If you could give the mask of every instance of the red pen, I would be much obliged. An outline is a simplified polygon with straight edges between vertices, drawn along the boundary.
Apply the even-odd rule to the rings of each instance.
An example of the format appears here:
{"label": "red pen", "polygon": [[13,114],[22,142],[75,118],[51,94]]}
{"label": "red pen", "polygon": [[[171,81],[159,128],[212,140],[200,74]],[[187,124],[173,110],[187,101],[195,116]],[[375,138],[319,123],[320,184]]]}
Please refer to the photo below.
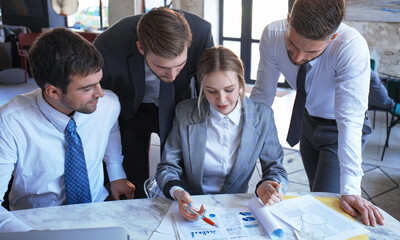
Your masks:
{"label": "red pen", "polygon": [[193,214],[200,216],[204,222],[205,222],[212,226],[219,228],[218,225],[206,217],[205,217],[201,215],[200,214],[189,207],[187,206],[183,206],[184,209],[190,213]]}

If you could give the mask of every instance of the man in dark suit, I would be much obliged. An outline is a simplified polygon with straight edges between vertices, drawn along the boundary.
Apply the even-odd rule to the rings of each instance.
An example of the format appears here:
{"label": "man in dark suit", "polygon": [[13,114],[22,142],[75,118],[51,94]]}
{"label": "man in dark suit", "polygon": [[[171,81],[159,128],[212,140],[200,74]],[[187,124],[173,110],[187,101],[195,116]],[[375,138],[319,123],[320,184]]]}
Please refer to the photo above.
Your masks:
{"label": "man in dark suit", "polygon": [[165,7],[153,9],[146,14],[128,17],[119,21],[100,35],[94,43],[103,56],[105,63],[103,70],[103,78],[101,82],[103,88],[110,89],[118,95],[121,103],[121,113],[119,119],[121,132],[124,160],[124,167],[128,180],[136,185],[135,198],[145,197],[143,186],[144,181],[149,177],[149,149],[151,133],[155,132],[160,135],[161,152],[172,125],[174,114],[174,104],[192,96],[191,80],[196,74],[196,66],[202,52],[213,45],[210,23],[195,15],[179,10],[172,10]]}

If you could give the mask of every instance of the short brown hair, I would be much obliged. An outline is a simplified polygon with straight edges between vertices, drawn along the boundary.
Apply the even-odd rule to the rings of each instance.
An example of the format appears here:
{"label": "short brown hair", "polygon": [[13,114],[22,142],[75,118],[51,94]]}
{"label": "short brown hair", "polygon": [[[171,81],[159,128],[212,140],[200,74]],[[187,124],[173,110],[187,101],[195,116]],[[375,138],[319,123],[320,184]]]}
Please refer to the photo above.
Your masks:
{"label": "short brown hair", "polygon": [[343,19],[345,10],[345,0],[296,0],[293,6],[290,17],[290,26],[294,28],[297,33],[308,39],[315,40],[326,40],[330,38],[335,32],[339,26]]}
{"label": "short brown hair", "polygon": [[235,73],[238,79],[239,89],[239,96],[243,102],[245,89],[244,68],[242,62],[233,51],[228,48],[221,46],[216,46],[207,49],[204,51],[199,60],[197,67],[197,79],[199,83],[200,87],[200,91],[198,101],[199,110],[201,116],[202,108],[201,104],[204,97],[204,88],[202,82],[206,75],[213,72],[224,71],[230,71]]}
{"label": "short brown hair", "polygon": [[165,7],[161,7],[157,8],[154,8],[142,16],[137,26],[138,40],[145,53],[149,51],[153,52],[155,55],[169,59],[173,59],[180,55],[184,51],[185,47],[190,47],[192,39],[192,35],[190,27],[183,14]]}
{"label": "short brown hair", "polygon": [[44,91],[46,84],[50,84],[60,89],[64,94],[67,93],[67,88],[73,76],[78,75],[85,77],[93,73],[96,73],[102,69],[104,63],[102,56],[94,46],[94,45],[86,40],[78,34],[64,28],[54,28],[54,29],[41,35],[34,44],[29,51],[29,61],[32,74],[38,86]]}

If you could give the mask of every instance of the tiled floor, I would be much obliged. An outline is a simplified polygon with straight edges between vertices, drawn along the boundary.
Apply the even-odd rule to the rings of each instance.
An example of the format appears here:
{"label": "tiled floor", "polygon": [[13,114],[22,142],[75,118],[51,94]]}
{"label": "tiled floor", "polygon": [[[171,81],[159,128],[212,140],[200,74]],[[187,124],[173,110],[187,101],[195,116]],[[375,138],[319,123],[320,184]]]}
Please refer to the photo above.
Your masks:
{"label": "tiled floor", "polygon": [[[382,150],[386,136],[385,112],[376,112],[376,124],[363,153],[363,164],[364,176],[362,182],[363,196],[371,201],[399,220],[400,220],[400,190],[399,186],[400,182],[400,125],[395,126],[392,131],[390,138],[389,147],[386,151],[384,161],[380,161]],[[284,165],[289,175],[289,191],[296,192],[305,192],[309,191],[307,179],[298,150],[298,145],[293,148],[289,147],[285,140],[290,118],[292,106],[295,94],[290,90],[285,95],[283,90],[275,100],[273,106],[276,124],[280,141],[284,149],[285,156],[284,161]],[[32,78],[27,84],[7,85],[0,85],[0,106],[4,104],[17,94],[27,92],[37,87]],[[157,135],[153,135],[152,141],[151,158],[151,168],[150,173],[154,175],[156,165],[159,160],[159,141]],[[250,184],[249,192],[254,192],[254,187],[261,175],[259,166],[254,173],[253,177]]]}

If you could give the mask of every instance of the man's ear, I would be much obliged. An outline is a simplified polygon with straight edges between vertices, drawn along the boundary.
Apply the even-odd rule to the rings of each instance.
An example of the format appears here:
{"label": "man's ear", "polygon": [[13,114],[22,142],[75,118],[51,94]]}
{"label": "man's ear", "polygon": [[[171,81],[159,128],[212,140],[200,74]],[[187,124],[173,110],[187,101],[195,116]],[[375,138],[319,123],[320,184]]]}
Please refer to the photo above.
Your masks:
{"label": "man's ear", "polygon": [[290,13],[288,11],[287,18],[287,26],[289,24],[290,20]]}
{"label": "man's ear", "polygon": [[55,100],[57,100],[61,98],[62,94],[62,93],[61,89],[58,88],[53,85],[48,84],[48,85],[45,86],[44,94],[45,94],[49,97]]}
{"label": "man's ear", "polygon": [[139,42],[138,40],[136,43],[139,53],[140,52],[143,56],[144,54],[145,56],[144,51]]}

